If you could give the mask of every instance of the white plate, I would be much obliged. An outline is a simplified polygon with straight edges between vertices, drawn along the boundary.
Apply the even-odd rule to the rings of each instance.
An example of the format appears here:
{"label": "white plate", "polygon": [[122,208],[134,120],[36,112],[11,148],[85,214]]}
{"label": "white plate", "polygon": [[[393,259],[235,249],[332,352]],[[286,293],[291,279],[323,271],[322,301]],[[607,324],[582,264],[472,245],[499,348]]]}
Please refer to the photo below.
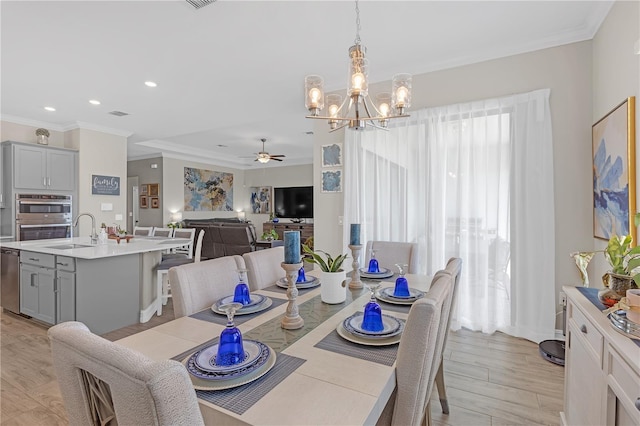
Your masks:
{"label": "white plate", "polygon": [[388,297],[381,291],[385,289],[382,289],[375,292],[375,296],[377,299],[387,303],[401,305],[411,305],[418,299],[405,299]]}
{"label": "white plate", "polygon": [[268,362],[268,358],[270,355],[269,347],[261,342],[251,341],[258,345],[259,349],[257,357],[253,363],[245,364],[243,367],[233,368],[229,370],[205,371],[195,365],[195,359],[199,353],[199,352],[194,353],[191,357],[187,359],[186,368],[191,375],[206,381],[210,381],[231,380],[231,379],[247,375],[254,371],[259,369]]}
{"label": "white plate", "polygon": [[[235,316],[242,315],[246,315],[255,313],[260,312],[268,308],[272,305],[273,301],[268,297],[262,296],[264,299],[263,303],[256,305],[248,307],[244,307],[239,310],[235,312]],[[211,310],[215,313],[226,316],[226,312],[219,310],[217,304],[211,305]]]}
{"label": "white plate", "polygon": [[386,268],[379,268],[380,272],[378,273],[371,273],[367,272],[369,268],[361,268],[360,271],[360,276],[364,278],[376,279],[380,279],[392,277],[394,275],[393,271],[390,270]]}
{"label": "white plate", "polygon": [[425,293],[419,290],[413,288],[409,288],[410,296],[404,297],[394,296],[395,287],[388,287],[380,290],[381,294],[390,299],[399,300],[410,301],[414,301],[418,299],[424,297]]}
{"label": "white plate", "polygon": [[386,346],[396,344],[400,342],[401,334],[391,337],[383,339],[370,339],[361,337],[353,334],[344,329],[344,328],[341,322],[336,329],[337,333],[343,338],[354,343],[363,345],[368,346]]}
{"label": "white plate", "polygon": [[[306,289],[315,287],[319,285],[320,283],[317,277],[308,277],[306,282],[296,283],[296,287],[299,289]],[[276,283],[277,286],[283,288],[287,288],[288,284],[287,280],[284,276],[283,278],[279,279]]]}
{"label": "white plate", "polygon": [[[239,310],[244,310],[255,306],[260,304],[264,302],[265,296],[257,294],[250,294],[250,303],[242,306]],[[221,305],[233,303],[234,301],[234,295],[230,295],[220,299],[216,302],[216,306],[219,308]]]}
{"label": "white plate", "polygon": [[405,323],[392,316],[386,314],[382,314],[383,330],[379,332],[375,332],[362,329],[361,325],[363,320],[364,314],[363,312],[357,312],[357,313],[349,317],[343,321],[343,328],[348,332],[365,339],[383,339],[392,337],[402,333]]}
{"label": "white plate", "polygon": [[243,362],[227,366],[218,366],[215,362],[219,344],[215,344],[205,348],[196,353],[194,357],[194,362],[196,367],[204,371],[211,372],[226,372],[238,370],[256,362],[261,352],[261,346],[256,342],[248,340],[244,340],[243,345],[245,353],[245,358]]}
{"label": "white plate", "polygon": [[[214,381],[201,379],[189,374],[194,388],[198,390],[222,390],[237,387],[255,381],[270,371],[276,363],[276,353],[273,349],[269,347],[270,353],[266,364],[246,375],[227,380],[218,380]],[[189,359],[189,356],[182,361],[185,366]]]}

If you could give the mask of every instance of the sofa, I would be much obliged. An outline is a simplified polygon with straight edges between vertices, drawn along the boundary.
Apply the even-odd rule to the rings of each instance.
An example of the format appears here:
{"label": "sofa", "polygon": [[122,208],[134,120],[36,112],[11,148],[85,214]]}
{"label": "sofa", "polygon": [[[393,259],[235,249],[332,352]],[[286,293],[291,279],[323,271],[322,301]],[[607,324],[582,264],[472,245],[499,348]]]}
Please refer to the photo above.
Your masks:
{"label": "sofa", "polygon": [[205,231],[202,245],[201,258],[212,259],[226,256],[237,255],[241,255],[248,252],[255,251],[256,247],[256,231],[254,225],[249,222],[242,222],[237,219],[229,218],[216,218],[212,219],[186,219],[182,221],[185,228],[195,228],[197,236],[200,229]]}

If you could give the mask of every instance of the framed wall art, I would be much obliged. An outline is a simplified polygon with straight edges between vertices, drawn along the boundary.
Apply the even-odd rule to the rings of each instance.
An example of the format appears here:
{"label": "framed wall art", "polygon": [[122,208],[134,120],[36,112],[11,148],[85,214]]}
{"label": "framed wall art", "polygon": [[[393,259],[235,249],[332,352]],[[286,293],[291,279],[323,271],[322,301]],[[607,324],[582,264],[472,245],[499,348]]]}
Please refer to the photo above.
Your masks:
{"label": "framed wall art", "polygon": [[156,197],[159,196],[159,184],[157,183],[153,183],[155,184],[148,184],[148,195],[152,197]]}
{"label": "framed wall art", "polygon": [[211,171],[209,170],[184,167],[184,211],[233,211],[233,173]]}
{"label": "framed wall art", "polygon": [[140,198],[140,208],[144,208],[144,209],[148,208],[148,196],[144,195],[141,195]]}
{"label": "framed wall art", "polygon": [[613,235],[631,235],[633,239],[633,245],[636,245],[636,229],[633,218],[636,212],[636,194],[635,183],[636,179],[635,162],[635,97],[629,97],[592,126],[593,191],[594,227],[594,237],[607,240]]}
{"label": "framed wall art", "polygon": [[342,144],[335,143],[330,145],[322,145],[322,167],[333,167],[342,166]]}
{"label": "framed wall art", "polygon": [[342,192],[342,170],[327,170],[322,172],[322,192]]}
{"label": "framed wall art", "polygon": [[252,213],[259,214],[268,214],[272,212],[272,186],[266,186],[262,187],[250,187],[250,202]]}
{"label": "framed wall art", "polygon": [[142,195],[148,195],[148,184],[141,184],[143,185],[139,185],[139,194]]}
{"label": "framed wall art", "polygon": [[157,209],[158,207],[159,209],[159,198],[157,197],[150,197],[151,203],[151,208]]}

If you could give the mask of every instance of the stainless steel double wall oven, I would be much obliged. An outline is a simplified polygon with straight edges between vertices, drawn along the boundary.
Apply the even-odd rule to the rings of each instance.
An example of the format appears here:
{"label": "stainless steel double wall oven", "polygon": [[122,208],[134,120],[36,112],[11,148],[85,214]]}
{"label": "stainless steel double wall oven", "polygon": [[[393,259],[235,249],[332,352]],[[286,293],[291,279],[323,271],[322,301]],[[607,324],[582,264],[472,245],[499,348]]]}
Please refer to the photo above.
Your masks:
{"label": "stainless steel double wall oven", "polygon": [[70,238],[72,235],[72,195],[28,194],[16,194],[16,225],[15,236],[17,241],[60,238]]}

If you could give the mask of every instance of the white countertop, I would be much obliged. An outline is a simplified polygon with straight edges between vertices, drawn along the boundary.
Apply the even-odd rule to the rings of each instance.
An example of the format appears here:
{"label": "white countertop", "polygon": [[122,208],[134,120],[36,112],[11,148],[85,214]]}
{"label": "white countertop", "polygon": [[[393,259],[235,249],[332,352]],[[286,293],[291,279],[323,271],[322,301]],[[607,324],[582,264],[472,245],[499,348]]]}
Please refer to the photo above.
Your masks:
{"label": "white countertop", "polygon": [[[122,239],[118,245],[117,240],[108,239],[107,244],[101,245],[90,245],[90,237],[79,237],[59,239],[36,240],[17,242],[4,242],[0,243],[0,247],[12,248],[40,253],[65,256],[83,259],[96,259],[110,257],[157,251],[163,251],[167,249],[179,247],[188,244],[190,240],[186,239],[179,239],[156,237],[142,237],[136,236],[131,238],[129,243]],[[67,248],[55,246],[63,246],[71,244],[86,245],[90,247]]]}

